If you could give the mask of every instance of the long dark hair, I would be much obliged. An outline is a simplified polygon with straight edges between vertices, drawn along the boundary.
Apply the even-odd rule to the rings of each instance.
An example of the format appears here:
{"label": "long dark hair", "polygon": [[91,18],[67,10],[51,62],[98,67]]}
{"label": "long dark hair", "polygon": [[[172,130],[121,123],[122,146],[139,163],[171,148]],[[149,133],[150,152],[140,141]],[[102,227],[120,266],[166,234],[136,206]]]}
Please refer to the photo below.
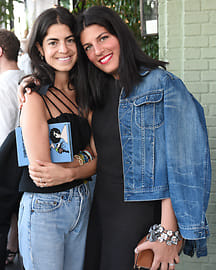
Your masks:
{"label": "long dark hair", "polygon": [[[28,53],[31,59],[33,67],[37,77],[41,80],[42,84],[53,84],[55,79],[55,70],[48,64],[46,62],[41,56],[36,45],[38,42],[42,46],[43,41],[47,33],[49,27],[55,24],[62,24],[67,25],[70,29],[73,34],[76,30],[76,20],[74,16],[70,13],[68,9],[58,6],[57,7],[48,9],[41,13],[37,18],[32,28],[29,40],[28,47]],[[69,73],[69,83],[76,87],[77,71],[77,63]]]}
{"label": "long dark hair", "polygon": [[[126,97],[133,90],[133,86],[141,80],[140,71],[140,67],[150,70],[160,67],[165,68],[166,64],[165,62],[153,59],[144,53],[139,46],[133,34],[117,13],[111,9],[103,6],[93,6],[88,9],[79,15],[77,23],[77,34],[79,38],[85,27],[95,24],[102,26],[108,30],[111,34],[116,36],[120,45],[120,55],[118,72],[120,85],[125,89]],[[79,98],[84,99],[79,101],[86,109],[86,103],[92,109],[102,101],[104,87],[106,87],[107,80],[110,75],[105,74],[93,65],[88,59],[80,42],[78,49],[78,60],[81,73],[86,72],[86,67],[88,67],[87,73],[89,85],[85,87],[82,81],[79,91],[84,91]]]}

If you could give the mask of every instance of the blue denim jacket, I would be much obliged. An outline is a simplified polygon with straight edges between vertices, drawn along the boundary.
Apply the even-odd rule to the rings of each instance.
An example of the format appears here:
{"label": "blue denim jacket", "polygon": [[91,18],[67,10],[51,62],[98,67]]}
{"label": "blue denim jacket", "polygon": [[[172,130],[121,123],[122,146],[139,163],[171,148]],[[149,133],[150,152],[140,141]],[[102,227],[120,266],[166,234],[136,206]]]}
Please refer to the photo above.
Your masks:
{"label": "blue denim jacket", "polygon": [[[144,71],[141,73],[142,77],[142,82],[135,86],[131,94],[125,98],[124,89],[121,93],[119,103],[119,124],[123,157],[124,187],[124,197],[125,201],[138,201],[155,200],[167,198],[171,198],[172,204],[178,223],[179,228],[182,235],[185,239],[192,240],[197,240],[201,239],[201,241],[193,241],[193,246],[190,241],[186,241],[185,253],[189,254],[193,254],[192,250],[196,246],[197,252],[197,256],[205,256],[207,252],[206,239],[210,231],[205,217],[210,193],[211,173],[210,155],[208,141],[208,137],[203,109],[196,99],[189,93],[182,81],[174,75],[162,69],[157,69],[152,71]],[[202,246],[202,250],[198,248]]]}

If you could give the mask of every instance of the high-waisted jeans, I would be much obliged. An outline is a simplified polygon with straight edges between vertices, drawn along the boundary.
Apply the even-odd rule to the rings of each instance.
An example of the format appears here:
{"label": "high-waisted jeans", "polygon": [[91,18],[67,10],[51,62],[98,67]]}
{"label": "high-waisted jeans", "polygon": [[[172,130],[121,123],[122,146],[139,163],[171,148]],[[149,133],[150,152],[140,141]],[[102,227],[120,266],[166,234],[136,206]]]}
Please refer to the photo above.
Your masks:
{"label": "high-waisted jeans", "polygon": [[86,234],[88,222],[90,206],[90,194],[88,184],[83,184],[69,190],[55,193],[24,193],[20,205],[18,226],[19,236],[19,246],[21,255],[23,259],[25,270],[82,270],[83,268]]}

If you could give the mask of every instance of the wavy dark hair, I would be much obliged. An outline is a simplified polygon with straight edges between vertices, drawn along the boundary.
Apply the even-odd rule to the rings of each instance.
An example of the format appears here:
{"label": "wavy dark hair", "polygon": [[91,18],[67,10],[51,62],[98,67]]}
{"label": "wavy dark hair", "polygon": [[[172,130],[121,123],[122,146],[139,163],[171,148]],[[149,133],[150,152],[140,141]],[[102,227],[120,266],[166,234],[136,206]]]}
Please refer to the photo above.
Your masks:
{"label": "wavy dark hair", "polygon": [[[153,59],[144,53],[138,44],[132,32],[116,12],[107,7],[101,6],[93,6],[84,11],[83,13],[78,16],[77,25],[77,34],[79,39],[85,27],[95,24],[102,26],[107,29],[108,32],[117,37],[120,45],[120,55],[118,72],[120,85],[125,89],[126,97],[132,90],[134,85],[141,80],[140,71],[141,67],[150,70],[160,67],[166,69],[166,62]],[[84,74],[85,72],[88,77],[88,81],[85,86],[83,79],[79,87],[80,95],[80,104],[86,109],[88,105],[92,110],[101,103],[103,103],[103,91],[107,84],[108,77],[110,76],[101,71],[92,64],[88,59],[80,42],[78,48],[78,59],[79,67],[81,72],[80,75]]]}
{"label": "wavy dark hair", "polygon": [[[42,84],[54,84],[55,76],[55,70],[48,64],[46,62],[41,56],[39,51],[36,45],[38,43],[42,46],[43,41],[47,33],[49,27],[55,24],[62,24],[66,25],[70,28],[71,32],[75,34],[76,26],[76,21],[75,17],[71,14],[69,10],[63,7],[58,6],[53,8],[48,9],[41,13],[37,18],[32,28],[28,44],[28,53],[31,59],[35,74],[36,77],[40,79]],[[77,69],[77,63],[69,73],[69,83],[76,87]]]}

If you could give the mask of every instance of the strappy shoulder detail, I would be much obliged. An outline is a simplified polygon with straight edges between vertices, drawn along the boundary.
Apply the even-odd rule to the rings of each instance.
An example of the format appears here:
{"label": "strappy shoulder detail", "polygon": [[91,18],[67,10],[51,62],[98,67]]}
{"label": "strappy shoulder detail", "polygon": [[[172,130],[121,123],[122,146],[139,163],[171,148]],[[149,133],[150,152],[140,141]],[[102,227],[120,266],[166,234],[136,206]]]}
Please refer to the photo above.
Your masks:
{"label": "strappy shoulder detail", "polygon": [[[79,107],[73,102],[72,101],[72,100],[67,97],[61,90],[54,86],[52,86],[55,90],[59,91],[71,104],[79,111]],[[61,100],[52,92],[50,88],[49,91],[54,95],[55,95],[55,97],[59,99],[61,102]],[[64,102],[62,102],[65,106],[66,106]]]}
{"label": "strappy shoulder detail", "polygon": [[48,111],[50,115],[50,118],[54,118],[53,117],[47,103],[46,104],[45,96],[41,95],[42,98]]}
{"label": "strappy shoulder detail", "polygon": [[[63,113],[60,109],[49,97],[45,95],[44,98],[45,98],[51,102],[49,103],[52,103],[55,108],[62,114]],[[73,113],[71,109],[70,111]],[[63,103],[63,102],[62,101],[62,103]],[[47,104],[47,106],[48,106],[48,105]]]}
{"label": "strappy shoulder detail", "polygon": [[[58,95],[56,95],[52,89],[53,88],[59,92],[64,98],[68,100],[79,113],[81,116],[82,114],[78,106],[69,98],[64,94],[61,90],[54,86],[50,86],[47,90],[47,92],[46,93],[41,95],[42,98],[48,111],[51,118],[53,118],[53,116],[50,109],[48,104],[46,100],[47,100],[58,110],[60,114],[63,114],[62,110],[57,106],[53,100],[54,97],[54,101],[55,99],[61,102],[64,106],[66,108],[70,111],[70,113],[74,115],[75,114],[73,110],[66,104],[65,103]],[[48,91],[52,96],[49,96],[47,95]]]}

